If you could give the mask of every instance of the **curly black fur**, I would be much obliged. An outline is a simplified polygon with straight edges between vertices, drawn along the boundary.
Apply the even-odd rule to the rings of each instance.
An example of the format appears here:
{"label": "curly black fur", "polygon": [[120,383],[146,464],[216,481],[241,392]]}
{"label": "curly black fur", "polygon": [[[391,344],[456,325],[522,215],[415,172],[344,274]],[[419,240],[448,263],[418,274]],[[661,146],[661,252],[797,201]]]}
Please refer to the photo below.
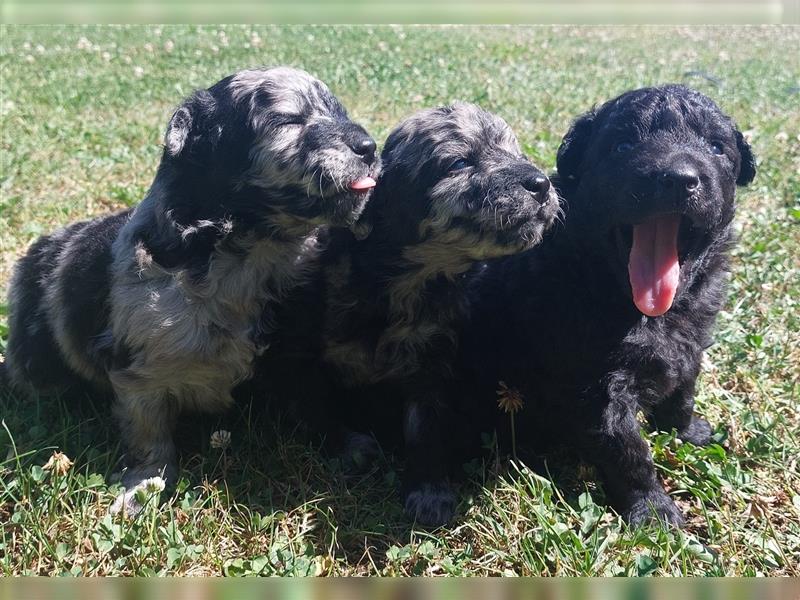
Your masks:
{"label": "curly black fur", "polygon": [[[610,500],[630,523],[639,523],[653,516],[679,526],[683,516],[658,481],[649,448],[641,436],[637,413],[641,409],[656,427],[667,430],[674,428],[683,440],[707,445],[712,431],[707,421],[693,415],[695,385],[704,349],[710,345],[715,316],[724,304],[728,254],[731,243],[735,185],[747,185],[756,174],[753,154],[734,124],[707,96],[683,86],[670,85],[627,92],[577,119],[559,149],[556,185],[566,204],[566,220],[538,247],[521,255],[487,264],[470,291],[474,312],[464,337],[465,393],[472,392],[479,426],[492,422],[498,381],[521,390],[526,404],[517,419],[518,437],[546,448],[557,442],[571,444],[600,469]],[[680,272],[678,288],[670,309],[661,316],[645,316],[634,304],[628,270],[633,226],[672,214],[681,215],[677,243]],[[508,430],[507,418],[497,422],[499,431]]]}

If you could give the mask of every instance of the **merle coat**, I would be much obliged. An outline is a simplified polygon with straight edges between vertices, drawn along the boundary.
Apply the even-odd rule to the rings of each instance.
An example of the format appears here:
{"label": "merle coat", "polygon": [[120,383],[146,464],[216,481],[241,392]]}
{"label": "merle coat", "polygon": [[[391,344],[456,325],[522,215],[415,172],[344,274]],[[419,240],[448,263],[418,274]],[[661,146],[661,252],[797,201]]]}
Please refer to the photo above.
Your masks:
{"label": "merle coat", "polygon": [[[558,212],[559,203],[546,176],[523,155],[512,129],[499,117],[468,103],[423,110],[405,120],[390,134],[382,152],[382,171],[374,195],[355,227],[355,234],[342,230],[331,233],[331,241],[322,256],[322,279],[284,306],[296,317],[283,316],[280,321],[298,324],[292,331],[282,332],[263,362],[262,374],[270,386],[283,379],[302,419],[325,431],[341,453],[372,453],[365,433],[379,429],[400,435],[407,460],[402,489],[406,510],[417,522],[438,525],[451,519],[456,500],[448,480],[448,431],[451,420],[446,400],[458,343],[457,326],[466,314],[465,276],[478,261],[521,251],[539,242]],[[324,373],[322,380],[311,376],[314,371]],[[361,436],[343,428],[361,429]],[[294,365],[285,362],[306,356]]]}
{"label": "merle coat", "polygon": [[72,225],[37,241],[17,265],[10,289],[10,331],[7,360],[11,383],[17,388],[37,392],[58,390],[77,380],[110,395],[126,449],[125,491],[111,509],[138,511],[137,490],[158,474],[173,484],[178,470],[172,430],[184,410],[220,411],[231,405],[231,388],[250,377],[254,359],[266,348],[272,321],[264,316],[265,307],[281,303],[292,288],[311,277],[317,253],[317,236],[322,226],[351,224],[364,208],[376,169],[375,143],[362,127],[350,120],[343,106],[323,83],[300,69],[280,68],[243,70],[191,95],[172,115],[166,131],[163,154],[153,183],[145,198],[132,210]]}

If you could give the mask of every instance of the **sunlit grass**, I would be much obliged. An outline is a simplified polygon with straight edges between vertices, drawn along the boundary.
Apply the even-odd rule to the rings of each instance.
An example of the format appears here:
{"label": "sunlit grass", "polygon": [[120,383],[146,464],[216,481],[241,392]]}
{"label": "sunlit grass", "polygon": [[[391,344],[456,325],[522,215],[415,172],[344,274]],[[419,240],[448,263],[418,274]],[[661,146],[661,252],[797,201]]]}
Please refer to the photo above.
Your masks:
{"label": "sunlit grass", "polygon": [[[397,494],[399,464],[389,455],[369,474],[348,480],[302,436],[280,426],[258,398],[220,417],[190,418],[181,426],[182,478],[175,492],[131,522],[107,517],[120,448],[106,402],[68,395],[32,401],[0,392],[0,574],[216,574],[643,575],[647,574],[800,575],[800,390],[797,366],[800,362],[800,110],[800,32],[795,28],[579,28],[259,27],[4,27],[0,39],[0,293],[4,298],[13,263],[37,236],[74,220],[136,203],[144,195],[157,166],[164,126],[172,108],[187,94],[243,67],[284,63],[306,68],[328,83],[358,120],[380,141],[401,118],[419,108],[460,99],[479,103],[503,116],[516,130],[528,154],[542,167],[552,169],[560,138],[575,115],[628,88],[663,82],[686,82],[711,95],[737,120],[758,153],[760,168],[755,183],[741,194],[737,223],[741,240],[735,252],[730,295],[700,382],[698,408],[717,425],[716,444],[703,449],[681,444],[665,433],[650,436],[660,474],[689,519],[685,532],[626,528],[605,502],[593,472],[570,456],[549,456],[545,476],[488,453],[485,462],[470,462],[455,525],[433,532],[413,530],[403,515]],[[43,468],[55,450],[65,453],[75,464],[63,475]],[[210,435],[221,428],[232,432],[229,448],[211,447]],[[0,305],[0,352],[6,332],[5,307]]]}

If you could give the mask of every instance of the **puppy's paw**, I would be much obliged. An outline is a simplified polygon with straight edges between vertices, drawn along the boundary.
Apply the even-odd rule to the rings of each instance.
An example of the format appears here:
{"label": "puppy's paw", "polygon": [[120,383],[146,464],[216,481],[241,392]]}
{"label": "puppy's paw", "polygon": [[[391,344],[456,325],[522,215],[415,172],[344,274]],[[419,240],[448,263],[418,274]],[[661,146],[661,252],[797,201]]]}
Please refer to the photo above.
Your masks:
{"label": "puppy's paw", "polygon": [[708,421],[700,417],[693,416],[689,424],[684,428],[677,432],[677,437],[683,441],[691,443],[698,446],[706,446],[711,442],[712,432],[712,428]]}
{"label": "puppy's paw", "polygon": [[[121,514],[130,518],[136,517],[148,503],[158,503],[161,491],[165,490],[165,481],[160,477],[153,477],[138,481],[138,483],[132,484],[128,481],[124,492],[119,495],[112,504],[109,509],[109,513],[113,515]],[[122,483],[126,483],[125,479]]]}
{"label": "puppy's paw", "polygon": [[137,516],[141,511],[144,506],[136,500],[136,487],[133,490],[124,492],[118,495],[112,504],[109,509],[109,513],[113,515],[122,514],[124,517],[133,518]]}
{"label": "puppy's paw", "polygon": [[372,436],[366,434],[353,431],[348,431],[344,436],[342,446],[338,454],[338,456],[345,474],[354,475],[362,474],[375,464],[381,453],[381,449],[376,439]]}
{"label": "puppy's paw", "polygon": [[684,520],[680,510],[665,492],[658,490],[638,497],[623,514],[625,521],[632,526],[636,526],[655,521],[680,528],[684,526]]}
{"label": "puppy's paw", "polygon": [[404,505],[406,513],[419,524],[424,526],[433,527],[444,525],[451,521],[454,514],[456,503],[456,496],[449,483],[434,484],[430,483],[424,483],[406,492]]}

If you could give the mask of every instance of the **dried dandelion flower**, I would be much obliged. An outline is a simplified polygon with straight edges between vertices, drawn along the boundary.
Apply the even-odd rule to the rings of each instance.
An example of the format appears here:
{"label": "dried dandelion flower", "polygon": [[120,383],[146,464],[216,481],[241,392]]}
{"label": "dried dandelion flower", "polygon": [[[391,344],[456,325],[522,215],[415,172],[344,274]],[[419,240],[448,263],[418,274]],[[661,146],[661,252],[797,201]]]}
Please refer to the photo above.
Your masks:
{"label": "dried dandelion flower", "polygon": [[212,433],[210,440],[211,447],[223,450],[227,449],[230,445],[231,441],[231,432],[224,430],[220,430]]}
{"label": "dried dandelion flower", "polygon": [[50,470],[59,475],[65,475],[74,463],[63,453],[55,451],[44,466],[43,470]]}
{"label": "dried dandelion flower", "polygon": [[499,388],[496,393],[498,397],[497,403],[499,408],[503,410],[507,414],[513,414],[522,409],[524,403],[522,394],[515,388],[509,388],[504,381],[499,381]]}
{"label": "dried dandelion flower", "polygon": [[499,388],[496,393],[498,397],[497,403],[499,408],[509,415],[510,419],[510,424],[512,448],[512,455],[515,462],[517,461],[516,434],[515,418],[515,413],[522,409],[524,404],[522,394],[515,388],[509,388],[504,381],[499,381]]}

